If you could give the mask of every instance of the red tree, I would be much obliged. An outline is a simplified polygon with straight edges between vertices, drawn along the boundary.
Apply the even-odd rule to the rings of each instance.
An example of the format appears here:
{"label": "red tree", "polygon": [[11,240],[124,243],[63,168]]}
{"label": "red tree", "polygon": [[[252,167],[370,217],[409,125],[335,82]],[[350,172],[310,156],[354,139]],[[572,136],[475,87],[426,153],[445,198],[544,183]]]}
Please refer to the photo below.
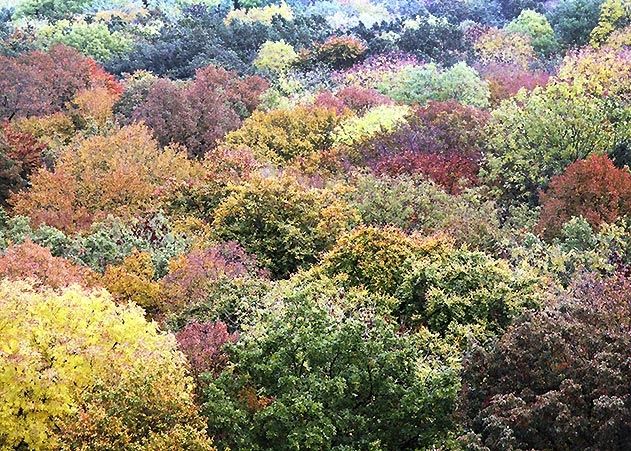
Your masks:
{"label": "red tree", "polygon": [[198,157],[216,146],[217,142],[228,132],[239,127],[243,118],[251,114],[258,104],[260,95],[267,87],[267,82],[259,77],[239,78],[236,73],[211,66],[197,70],[195,79],[186,85],[178,84],[166,79],[156,80],[150,89],[147,98],[132,114],[134,119],[143,121],[152,128],[156,137],[161,144],[178,143],[186,146],[190,154]]}
{"label": "red tree", "polygon": [[614,222],[617,218],[631,213],[631,174],[628,169],[617,169],[607,155],[593,155],[588,158],[574,163],[567,167],[564,173],[552,178],[547,191],[540,194],[540,201],[542,208],[538,229],[540,233],[549,238],[557,235],[561,229],[562,225],[573,216],[583,216],[593,227],[598,228],[601,224]]}
{"label": "red tree", "polygon": [[48,52],[35,51],[14,57],[0,56],[0,118],[11,120],[14,117],[46,115],[62,110],[69,101],[82,89],[105,86],[113,92],[118,92],[120,88],[115,80],[91,59],[84,56],[75,50],[62,45],[53,46]]}

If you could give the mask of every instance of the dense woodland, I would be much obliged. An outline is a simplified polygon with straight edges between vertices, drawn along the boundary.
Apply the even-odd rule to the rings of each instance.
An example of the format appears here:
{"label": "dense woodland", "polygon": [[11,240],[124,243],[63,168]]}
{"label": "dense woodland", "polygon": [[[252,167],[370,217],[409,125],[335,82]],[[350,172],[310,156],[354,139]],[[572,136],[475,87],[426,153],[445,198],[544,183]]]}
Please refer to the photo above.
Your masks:
{"label": "dense woodland", "polygon": [[631,0],[190,0],[0,0],[0,450],[195,451],[282,450],[631,450],[631,144]]}

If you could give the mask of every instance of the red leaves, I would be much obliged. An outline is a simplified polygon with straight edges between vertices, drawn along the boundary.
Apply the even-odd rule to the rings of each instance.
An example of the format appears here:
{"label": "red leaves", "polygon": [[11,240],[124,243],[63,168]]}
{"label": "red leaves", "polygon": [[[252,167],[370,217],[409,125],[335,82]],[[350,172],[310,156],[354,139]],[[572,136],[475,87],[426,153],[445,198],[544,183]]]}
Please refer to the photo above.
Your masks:
{"label": "red leaves", "polygon": [[551,179],[548,191],[541,193],[540,198],[542,209],[538,229],[540,233],[549,238],[556,236],[560,231],[563,224],[574,216],[583,216],[593,227],[597,228],[604,223],[612,223],[620,216],[631,213],[631,173],[626,169],[617,169],[609,157],[593,155],[585,160],[578,161],[568,166],[564,173]]}
{"label": "red leaves", "polygon": [[119,93],[121,89],[115,79],[92,60],[83,56],[75,50],[61,45],[53,46],[48,52],[35,51],[15,57],[0,56],[0,94],[0,118],[9,119],[26,116],[41,116],[61,111],[79,90],[105,85],[112,93]]}
{"label": "red leaves", "polygon": [[229,333],[225,323],[220,321],[216,322],[207,322],[203,323],[195,322],[190,323],[175,335],[180,349],[187,357],[194,375],[198,376],[204,373],[208,373],[219,374],[228,362],[228,357],[223,351],[224,345],[228,343],[235,343],[238,338],[238,333]]}

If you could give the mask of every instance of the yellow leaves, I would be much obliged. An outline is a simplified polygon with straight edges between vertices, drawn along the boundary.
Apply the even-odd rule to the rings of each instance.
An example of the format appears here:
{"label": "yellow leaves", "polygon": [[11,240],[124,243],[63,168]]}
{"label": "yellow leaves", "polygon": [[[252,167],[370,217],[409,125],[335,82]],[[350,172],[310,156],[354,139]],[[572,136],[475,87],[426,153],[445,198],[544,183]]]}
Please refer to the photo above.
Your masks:
{"label": "yellow leaves", "polygon": [[101,129],[112,123],[113,119],[113,109],[114,105],[117,101],[119,96],[113,95],[107,87],[96,87],[80,91],[74,98],[72,102],[76,108],[76,112],[81,119],[88,124],[92,124]]}
{"label": "yellow leaves", "polygon": [[279,16],[288,21],[293,20],[293,13],[289,5],[283,2],[278,5],[268,5],[264,7],[245,9],[235,9],[229,12],[224,20],[226,25],[230,25],[233,21],[237,20],[246,23],[262,23],[267,25],[271,25],[274,16]]}
{"label": "yellow leaves", "polygon": [[484,64],[501,63],[506,63],[515,64],[527,69],[529,65],[535,58],[535,53],[529,37],[521,34],[507,33],[499,29],[493,28],[480,36],[473,46]]}
{"label": "yellow leaves", "polygon": [[628,23],[631,18],[631,1],[627,0],[605,0],[601,5],[601,11],[598,24],[591,33],[590,40],[592,46],[597,47],[603,44],[607,39],[616,29],[621,24]]}
{"label": "yellow leaves", "polygon": [[134,250],[123,262],[121,265],[108,267],[101,281],[102,283],[114,297],[118,302],[133,302],[143,307],[150,309],[154,309],[158,307],[160,303],[160,286],[158,282],[154,281],[155,275],[155,271],[150,254]]}
{"label": "yellow leaves", "polygon": [[[138,439],[134,434],[145,434],[149,431],[165,433],[189,416],[195,425],[189,378],[185,377],[184,358],[176,349],[174,336],[160,333],[154,324],[145,322],[143,310],[137,306],[117,306],[106,291],[87,292],[75,287],[60,291],[46,290],[38,291],[26,282],[0,281],[0,412],[0,449],[10,449],[24,441],[31,450],[82,448],[69,445],[69,440],[91,435],[89,443],[109,444],[119,432],[131,442]],[[124,403],[124,399],[106,393],[130,392],[135,404],[118,410],[109,402]],[[135,268],[140,272],[147,270],[140,257],[136,256]],[[131,413],[132,409],[140,409],[143,413]]]}

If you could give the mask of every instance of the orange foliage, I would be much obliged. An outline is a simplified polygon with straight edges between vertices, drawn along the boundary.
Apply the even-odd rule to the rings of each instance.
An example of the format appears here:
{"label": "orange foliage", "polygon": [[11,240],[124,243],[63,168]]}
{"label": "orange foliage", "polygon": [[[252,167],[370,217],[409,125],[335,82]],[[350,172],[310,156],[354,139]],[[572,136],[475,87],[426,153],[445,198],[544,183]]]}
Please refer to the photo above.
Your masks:
{"label": "orange foliage", "polygon": [[76,284],[87,287],[93,286],[96,276],[90,269],[76,264],[64,258],[52,256],[50,250],[28,240],[23,243],[10,246],[0,258],[0,277],[5,277],[11,280],[33,279],[37,285],[59,288]]}
{"label": "orange foliage", "polygon": [[95,136],[86,138],[64,149],[53,171],[43,169],[32,177],[32,187],[30,191],[17,194],[10,201],[14,206],[15,213],[30,216],[36,226],[44,223],[66,231],[75,231],[87,227],[91,222],[102,219],[111,214],[126,219],[158,209],[163,199],[158,189],[170,181],[181,181],[201,176],[203,172],[202,164],[187,159],[185,154],[176,148],[159,149],[149,130],[143,125],[135,124],[121,129],[108,136]]}

